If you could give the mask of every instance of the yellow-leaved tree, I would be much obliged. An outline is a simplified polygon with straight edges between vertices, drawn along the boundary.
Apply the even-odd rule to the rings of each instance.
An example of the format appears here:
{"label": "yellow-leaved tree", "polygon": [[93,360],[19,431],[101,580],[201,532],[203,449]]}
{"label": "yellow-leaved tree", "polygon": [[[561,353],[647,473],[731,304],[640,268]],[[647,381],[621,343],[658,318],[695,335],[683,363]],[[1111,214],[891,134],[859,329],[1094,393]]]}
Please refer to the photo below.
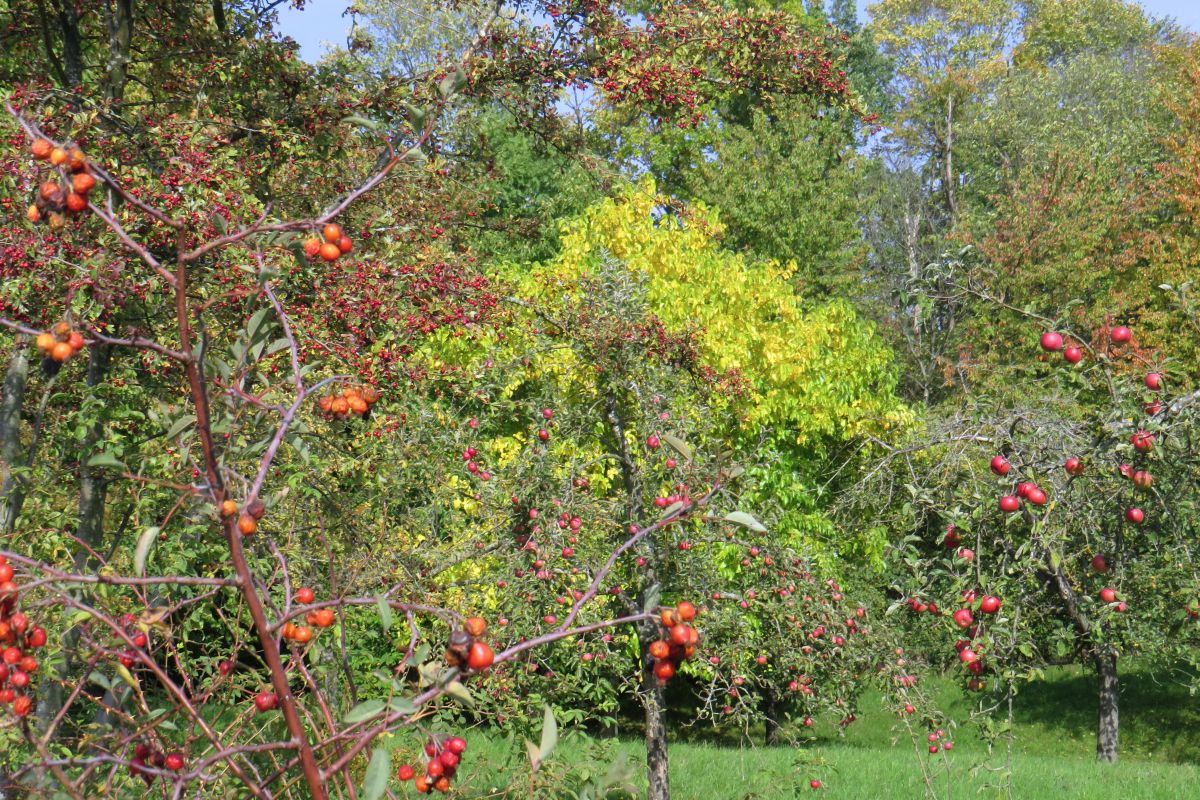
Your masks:
{"label": "yellow-leaved tree", "polygon": [[562,247],[558,258],[525,273],[520,279],[522,291],[549,308],[604,256],[615,258],[644,280],[649,308],[671,330],[696,330],[707,363],[719,371],[737,371],[749,385],[742,417],[747,433],[769,429],[795,444],[818,446],[823,438],[845,439],[902,424],[908,416],[894,394],[896,376],[892,354],[868,322],[858,317],[850,304],[838,300],[808,307],[792,289],[793,264],[755,263],[720,246],[721,223],[714,212],[697,205],[681,216],[665,213],[652,181],[646,181],[600,203],[564,226]]}

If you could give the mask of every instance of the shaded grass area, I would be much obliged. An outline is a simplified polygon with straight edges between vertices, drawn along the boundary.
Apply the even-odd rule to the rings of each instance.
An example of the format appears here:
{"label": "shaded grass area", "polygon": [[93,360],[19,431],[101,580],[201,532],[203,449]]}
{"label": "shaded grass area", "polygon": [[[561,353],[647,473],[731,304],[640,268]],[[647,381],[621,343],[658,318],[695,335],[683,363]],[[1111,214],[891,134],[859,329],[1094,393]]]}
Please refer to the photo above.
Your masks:
{"label": "shaded grass area", "polygon": [[[926,797],[922,765],[926,764],[938,798],[1003,798],[1004,771],[1010,760],[1003,746],[990,752],[968,720],[978,700],[963,693],[954,679],[927,680],[937,708],[958,725],[944,724],[955,744],[951,754],[928,755],[923,739],[914,745],[891,711],[882,707],[878,694],[863,697],[856,722],[840,735],[835,724],[821,721],[814,730],[815,738],[802,746],[762,747],[762,730],[735,733],[675,726],[671,748],[672,797],[687,799],[758,800],[821,796],[870,800]],[[1045,681],[1023,688],[1014,704],[1014,739],[1011,760],[1014,798],[1178,800],[1200,797],[1200,702],[1181,688],[1155,681],[1144,673],[1127,673],[1122,684],[1122,763],[1105,766],[1094,761],[1095,680],[1089,671],[1072,668],[1050,670]],[[473,735],[472,768],[462,772],[459,786],[463,797],[529,797],[523,744],[497,735]],[[632,726],[618,739],[599,740],[567,733],[545,770],[561,788],[538,797],[572,797],[568,790],[584,773],[591,754],[608,764],[626,753],[640,783],[642,747]],[[819,795],[808,786],[814,777],[824,784]]]}

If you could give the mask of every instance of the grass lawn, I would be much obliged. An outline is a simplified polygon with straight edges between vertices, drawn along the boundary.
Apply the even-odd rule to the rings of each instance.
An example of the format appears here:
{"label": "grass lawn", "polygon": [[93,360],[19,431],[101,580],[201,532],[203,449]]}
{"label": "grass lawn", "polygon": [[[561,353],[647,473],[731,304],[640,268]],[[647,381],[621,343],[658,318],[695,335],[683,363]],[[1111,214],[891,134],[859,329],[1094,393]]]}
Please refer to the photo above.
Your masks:
{"label": "grass lawn", "polygon": [[[704,741],[702,735],[671,742],[672,796],[684,800],[739,800],[808,797],[882,800],[925,797],[919,758],[933,768],[938,798],[1004,798],[1002,775],[988,770],[1005,766],[1004,751],[989,755],[971,725],[954,730],[955,746],[948,759],[916,751],[907,737],[896,741],[895,718],[880,707],[877,696],[864,697],[857,722],[839,737],[834,726],[818,727],[816,743],[803,747],[762,747],[758,741]],[[1102,766],[1094,761],[1094,703],[1090,673],[1064,669],[1052,672],[1045,683],[1022,692],[1016,705],[1016,739],[1013,756],[1013,798],[1060,800],[1181,800],[1200,797],[1200,702],[1137,675],[1127,676],[1123,685],[1122,726],[1122,763]],[[460,774],[459,789],[463,797],[504,797],[509,778],[525,756],[520,742],[473,734],[471,755]],[[583,737],[565,733],[548,769],[564,770],[581,763],[589,742]],[[936,686],[939,707],[954,720],[966,720],[971,709],[970,701],[950,680]],[[640,780],[642,751],[636,737],[603,742],[610,760],[625,752],[634,760]],[[825,785],[818,794],[808,786],[813,777]],[[510,796],[529,796],[516,790]]]}

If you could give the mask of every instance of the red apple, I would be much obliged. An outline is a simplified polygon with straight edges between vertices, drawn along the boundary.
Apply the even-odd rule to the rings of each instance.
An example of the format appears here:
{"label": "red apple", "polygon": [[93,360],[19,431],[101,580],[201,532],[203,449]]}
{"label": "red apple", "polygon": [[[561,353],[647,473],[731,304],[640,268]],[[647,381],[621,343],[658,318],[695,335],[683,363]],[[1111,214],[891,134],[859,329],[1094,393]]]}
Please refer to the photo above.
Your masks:
{"label": "red apple", "polygon": [[1141,508],[1135,507],[1131,507],[1125,511],[1125,519],[1132,524],[1139,525],[1145,520],[1145,513]]}
{"label": "red apple", "polygon": [[[959,549],[957,553],[958,557],[962,560],[969,563],[973,560],[974,553],[971,549],[963,547]],[[931,605],[931,610],[934,610],[935,606]]]}
{"label": "red apple", "polygon": [[983,597],[980,603],[980,612],[988,614],[996,614],[1002,605],[1000,598],[990,595]]}
{"label": "red apple", "polygon": [[1117,595],[1115,591],[1111,588],[1105,587],[1100,591],[1099,596],[1102,602],[1107,603],[1112,603],[1116,601]]}
{"label": "red apple", "polygon": [[1140,489],[1149,489],[1153,483],[1153,479],[1150,473],[1145,470],[1138,470],[1133,473],[1132,480],[1134,485]]}
{"label": "red apple", "polygon": [[1111,341],[1115,343],[1125,343],[1130,341],[1132,336],[1131,330],[1125,326],[1119,326],[1112,329],[1110,333]]}
{"label": "red apple", "polygon": [[1063,346],[1063,338],[1060,333],[1049,331],[1042,334],[1040,341],[1041,346],[1044,350],[1053,352],[1060,350]]}
{"label": "red apple", "polygon": [[1131,435],[1130,440],[1136,450],[1140,452],[1148,452],[1153,449],[1155,438],[1154,434],[1144,431],[1138,431]]}
{"label": "red apple", "polygon": [[278,697],[275,693],[264,691],[255,696],[254,701],[257,710],[261,713],[272,710],[278,707]]}
{"label": "red apple", "polygon": [[1157,391],[1161,390],[1163,382],[1161,373],[1151,372],[1144,377],[1144,382],[1147,388],[1153,391]]}
{"label": "red apple", "polygon": [[1044,505],[1047,501],[1047,496],[1043,490],[1035,486],[1028,493],[1027,498],[1030,503],[1039,506]]}
{"label": "red apple", "polygon": [[954,621],[959,627],[964,628],[970,627],[973,622],[973,617],[969,609],[962,608],[956,611],[953,616]]}
{"label": "red apple", "polygon": [[1103,554],[1098,554],[1091,559],[1091,567],[1097,572],[1103,574],[1108,572],[1109,567]]}
{"label": "red apple", "polygon": [[1036,485],[1030,482],[1021,482],[1017,488],[1017,495],[1021,498],[1028,499],[1030,491],[1036,488]]}
{"label": "red apple", "polygon": [[979,661],[979,656],[975,651],[968,647],[965,647],[959,653],[959,659],[965,664],[969,664]]}
{"label": "red apple", "polygon": [[991,471],[997,475],[1004,476],[1010,471],[1011,467],[1008,461],[1003,456],[997,455],[992,458],[990,464]]}
{"label": "red apple", "polygon": [[1006,513],[1012,513],[1018,511],[1020,507],[1020,501],[1017,496],[1007,495],[1000,498],[999,505],[1000,509]]}
{"label": "red apple", "polygon": [[1079,347],[1072,346],[1064,348],[1064,359],[1071,364],[1077,364],[1082,360],[1083,354]]}
{"label": "red apple", "polygon": [[1080,475],[1084,470],[1083,462],[1078,457],[1072,457],[1065,460],[1064,468],[1069,475],[1074,476]]}

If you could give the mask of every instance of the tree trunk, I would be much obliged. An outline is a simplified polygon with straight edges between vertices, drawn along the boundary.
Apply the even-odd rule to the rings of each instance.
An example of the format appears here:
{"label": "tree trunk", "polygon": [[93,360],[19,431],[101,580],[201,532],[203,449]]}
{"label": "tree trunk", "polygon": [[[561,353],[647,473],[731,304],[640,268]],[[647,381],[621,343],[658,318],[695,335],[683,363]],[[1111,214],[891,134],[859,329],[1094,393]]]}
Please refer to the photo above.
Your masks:
{"label": "tree trunk", "polygon": [[82,40],[79,29],[78,5],[72,0],[56,0],[54,9],[62,39],[62,64],[64,72],[65,88],[74,88],[82,85],[83,65]]}
{"label": "tree trunk", "polygon": [[645,697],[645,742],[647,762],[648,791],[646,796],[647,800],[670,800],[669,779],[669,762],[668,757],[664,691],[653,674],[651,662],[647,661],[643,666],[643,681]]}
{"label": "tree trunk", "polygon": [[780,728],[778,699],[774,690],[768,686],[764,698],[765,742],[766,746],[776,746],[779,742],[779,734]]}
{"label": "tree trunk", "polygon": [[21,411],[28,379],[29,363],[26,354],[27,343],[23,334],[15,338],[13,355],[3,383],[3,396],[0,400],[0,531],[7,535],[14,530],[23,492],[23,481],[12,471],[17,465],[20,441]]}
{"label": "tree trunk", "polygon": [[107,67],[107,83],[106,92],[109,99],[116,101],[122,99],[127,79],[133,30],[133,0],[116,0],[107,5],[105,14],[109,35],[109,55]]}
{"label": "tree trunk", "polygon": [[1119,711],[1119,695],[1117,655],[1114,650],[1108,649],[1096,656],[1096,663],[1099,680],[1099,709],[1097,743],[1097,760],[1114,764],[1118,759]]}

